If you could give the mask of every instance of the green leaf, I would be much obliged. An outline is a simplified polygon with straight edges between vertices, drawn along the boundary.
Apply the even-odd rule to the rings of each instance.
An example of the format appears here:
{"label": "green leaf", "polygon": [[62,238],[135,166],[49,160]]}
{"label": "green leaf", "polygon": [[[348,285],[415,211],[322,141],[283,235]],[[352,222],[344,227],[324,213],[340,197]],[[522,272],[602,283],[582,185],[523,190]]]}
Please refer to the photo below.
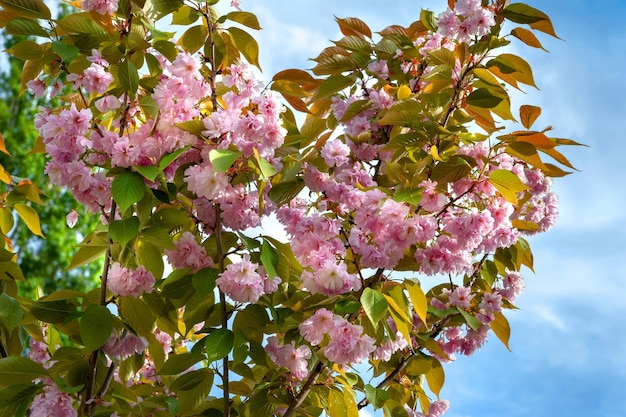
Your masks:
{"label": "green leaf", "polygon": [[[40,45],[32,41],[28,40],[23,40],[5,51],[19,59],[24,60],[33,60],[42,59],[46,53]],[[0,145],[0,150],[6,153],[6,148]]]}
{"label": "green leaf", "polygon": [[246,359],[250,351],[250,344],[241,330],[237,329],[234,334],[233,351],[233,366],[243,363]]}
{"label": "green leaf", "polygon": [[29,312],[37,319],[48,323],[57,324],[66,322],[70,315],[76,312],[76,308],[66,300],[58,300],[54,301],[38,301],[32,304]]}
{"label": "green leaf", "polygon": [[127,58],[121,62],[118,68],[118,75],[120,86],[129,94],[131,98],[134,98],[138,89],[139,85],[139,78],[137,69],[130,59],[131,58]]}
{"label": "green leaf", "polygon": [[284,204],[290,201],[298,195],[304,188],[305,184],[303,179],[297,176],[294,180],[290,181],[282,182],[272,187],[272,188],[269,192],[269,197],[279,206]]}
{"label": "green leaf", "polygon": [[203,268],[194,274],[192,278],[192,283],[193,287],[201,296],[205,296],[213,292],[215,288],[215,284],[216,280],[219,276],[219,270],[215,268]]}
{"label": "green leaf", "polygon": [[172,14],[172,18],[171,25],[181,25],[186,26],[194,23],[198,19],[200,15],[197,10],[195,10],[187,5],[183,5],[177,10]]}
{"label": "green leaf", "polygon": [[15,204],[14,207],[18,215],[26,224],[26,225],[31,232],[39,236],[44,237],[41,231],[40,223],[38,214],[32,207],[22,204]]}
{"label": "green leaf", "polygon": [[[13,407],[17,407],[24,402],[30,403],[35,394],[36,394],[42,389],[42,385],[30,384],[24,385],[14,385],[0,390],[0,414],[4,410]],[[16,413],[13,417],[18,415]]]}
{"label": "green leaf", "polygon": [[435,32],[437,31],[437,20],[435,16],[434,12],[425,9],[421,9],[420,16],[420,21],[424,26],[424,27],[430,31]]}
{"label": "green leaf", "polygon": [[353,36],[347,36],[336,42],[333,42],[337,45],[350,51],[354,51],[369,52],[372,50],[372,45],[361,37],[352,35]]}
{"label": "green leaf", "polygon": [[493,108],[497,106],[503,99],[499,97],[492,94],[489,89],[485,88],[478,88],[471,93],[467,98],[467,103],[470,105],[483,108]]}
{"label": "green leaf", "polygon": [[86,246],[81,246],[72,259],[69,266],[64,270],[67,271],[76,268],[91,262],[101,257],[105,252],[107,246],[93,245],[84,245]]}
{"label": "green leaf", "polygon": [[257,41],[249,34],[243,30],[235,27],[232,27],[227,29],[234,43],[249,63],[255,66],[260,69],[260,66],[258,61],[259,51],[259,47]]}
{"label": "green leaf", "polygon": [[528,187],[520,180],[518,176],[510,171],[502,169],[493,171],[489,175],[489,181],[502,195],[505,198],[513,204],[517,204],[517,193],[528,189]]}
{"label": "green leaf", "polygon": [[427,312],[428,304],[427,299],[419,283],[409,280],[405,280],[404,282],[413,306],[414,310],[422,322],[426,324],[427,322]]}
{"label": "green leaf", "polygon": [[549,17],[544,13],[524,3],[512,3],[504,9],[504,17],[509,20],[518,23],[527,24],[532,28],[558,38]]}
{"label": "green leaf", "polygon": [[8,10],[17,12],[20,16],[44,19],[51,19],[51,13],[49,9],[42,0],[0,0],[0,5],[4,8]]}
{"label": "green leaf", "polygon": [[162,171],[156,166],[152,165],[148,165],[146,166],[135,166],[134,169],[143,176],[143,177],[152,182],[154,182],[157,177]]}
{"label": "green leaf", "polygon": [[194,26],[186,30],[184,34],[181,37],[178,42],[183,48],[188,53],[192,54],[198,51],[204,44],[208,36],[208,28],[203,24]]}
{"label": "green leaf", "polygon": [[10,332],[19,325],[24,315],[24,312],[18,301],[14,298],[3,292],[0,296],[0,320],[9,331]]}
{"label": "green leaf", "polygon": [[366,314],[374,326],[376,326],[378,322],[386,316],[387,310],[389,308],[389,304],[381,292],[368,287],[363,290],[360,300]]}
{"label": "green leaf", "polygon": [[262,29],[256,16],[252,13],[241,11],[234,11],[227,14],[226,17],[228,19],[235,22],[248,27],[252,29],[258,30]]}
{"label": "green leaf", "polygon": [[52,44],[52,50],[60,57],[63,62],[68,63],[72,61],[80,52],[79,48],[73,45],[70,45],[63,42],[54,41]]}
{"label": "green leaf", "polygon": [[416,123],[420,118],[424,111],[424,105],[413,99],[407,99],[405,100],[397,101],[391,108],[384,112],[381,119],[377,122],[382,125],[401,125],[409,126]]}
{"label": "green leaf", "polygon": [[494,320],[490,324],[492,329],[494,333],[507,349],[507,350],[511,351],[509,344],[510,335],[511,331],[509,323],[505,316],[500,312],[494,314]]}
{"label": "green leaf", "polygon": [[224,149],[214,149],[209,152],[209,159],[213,166],[216,172],[225,172],[229,170],[234,162],[241,156],[241,152]]}
{"label": "green leaf", "polygon": [[74,33],[90,35],[107,35],[107,33],[91,16],[90,12],[85,12],[81,13],[76,13],[70,14],[60,20],[57,21],[57,30],[62,34],[70,34]]}
{"label": "green leaf", "polygon": [[221,359],[227,356],[233,348],[234,342],[234,335],[232,331],[228,329],[217,329],[209,334],[205,339],[207,356],[207,360],[210,362]]}
{"label": "green leaf", "polygon": [[[264,239],[262,246],[260,260],[266,271],[270,279],[274,279],[278,275],[277,270],[279,259],[278,255],[275,249]],[[282,277],[286,279],[288,277]]]}
{"label": "green leaf", "polygon": [[375,410],[383,407],[386,401],[390,399],[391,397],[389,393],[383,389],[376,388],[369,384],[365,385],[365,394],[368,401],[374,408]]}
{"label": "green leaf", "polygon": [[80,332],[81,338],[85,347],[88,351],[93,351],[103,346],[111,335],[113,327],[113,317],[110,311],[106,307],[95,304],[91,304],[83,313],[80,322]]}
{"label": "green leaf", "polygon": [[465,177],[471,171],[472,167],[466,159],[461,157],[452,157],[446,162],[439,162],[432,170],[431,179],[439,184],[453,182]]}
{"label": "green leaf", "polygon": [[354,83],[353,79],[347,76],[341,75],[331,75],[319,86],[318,91],[316,96],[316,100],[320,100],[331,96],[344,89],[350,87]]}
{"label": "green leaf", "polygon": [[157,373],[159,375],[176,375],[188,370],[190,368],[195,364],[202,360],[206,359],[204,355],[196,353],[183,353],[174,355],[170,355],[168,359]]}
{"label": "green leaf", "polygon": [[[199,369],[187,373],[177,378],[169,388],[178,393],[178,401],[181,415],[188,415],[198,407],[208,396],[213,386],[214,372],[210,369]],[[198,415],[194,413],[193,415]]]}
{"label": "green leaf", "polygon": [[141,336],[147,337],[152,331],[156,318],[144,300],[131,297],[119,297],[119,311],[121,316],[135,332]]}
{"label": "green leaf", "polygon": [[129,218],[121,220],[117,220],[113,222],[109,225],[109,232],[112,240],[120,243],[123,248],[127,243],[137,236],[139,232],[140,222],[138,217],[133,216]]}
{"label": "green leaf", "polygon": [[0,359],[0,386],[8,387],[9,386],[29,383],[33,380],[37,378],[50,376],[46,370],[39,364],[34,362],[28,358],[15,356],[10,356]]}
{"label": "green leaf", "polygon": [[111,185],[111,193],[113,198],[119,206],[122,212],[126,211],[131,205],[141,200],[145,193],[146,187],[143,179],[140,174],[133,172],[123,172],[115,177]]}
{"label": "green leaf", "polygon": [[265,180],[275,175],[277,172],[276,168],[266,159],[262,157],[258,156],[258,151],[257,153],[255,148],[255,158],[258,164],[261,173],[261,177]]}
{"label": "green leaf", "polygon": [[465,320],[465,321],[472,329],[476,330],[482,326],[482,323],[474,316],[463,309],[459,308],[457,308],[457,309],[461,314]]}
{"label": "green leaf", "polygon": [[315,75],[339,75],[345,72],[351,71],[357,68],[356,62],[348,56],[339,54],[335,54],[333,55],[322,58],[312,70]]}

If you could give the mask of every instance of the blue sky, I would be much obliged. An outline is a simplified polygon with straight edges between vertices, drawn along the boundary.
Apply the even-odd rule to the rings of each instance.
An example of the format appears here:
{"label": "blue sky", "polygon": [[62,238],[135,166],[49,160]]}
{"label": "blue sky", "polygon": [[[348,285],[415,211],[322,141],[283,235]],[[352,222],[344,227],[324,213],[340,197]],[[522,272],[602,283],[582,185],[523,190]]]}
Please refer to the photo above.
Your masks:
{"label": "blue sky", "polygon": [[[527,290],[517,301],[521,311],[507,313],[512,326],[511,354],[493,336],[485,347],[471,358],[461,358],[446,367],[447,380],[442,395],[453,404],[446,417],[520,417],[585,416],[622,417],[626,415],[626,303],[621,292],[626,284],[624,237],[626,197],[621,186],[625,183],[623,133],[626,56],[626,2],[613,1],[553,0],[548,1],[528,0],[529,4],[549,14],[562,41],[539,35],[548,53],[515,43],[512,50],[529,60],[541,91],[527,89],[526,95],[516,94],[513,98],[515,108],[524,103],[538,105],[544,110],[536,126],[554,125],[553,136],[566,137],[588,144],[589,148],[570,148],[563,151],[581,172],[555,182],[560,199],[561,215],[556,227],[546,234],[530,239],[535,256],[535,274],[526,271]],[[267,77],[282,69],[313,67],[307,59],[341,36],[332,17],[361,17],[376,31],[390,24],[408,24],[418,18],[421,7],[438,12],[445,10],[446,0],[393,0],[382,2],[356,0],[274,1],[242,0],[242,7],[257,14],[264,29],[258,37],[261,48],[261,64]]]}
{"label": "blue sky", "polygon": [[[549,14],[561,39],[539,36],[550,54],[515,43],[513,50],[531,62],[540,91],[528,89],[527,95],[514,95],[514,107],[524,104],[540,105],[544,111],[536,126],[553,125],[554,135],[589,144],[590,148],[569,148],[564,152],[581,172],[557,181],[556,188],[561,200],[561,216],[556,228],[531,240],[535,256],[535,274],[525,273],[527,288],[517,303],[521,310],[507,315],[512,326],[511,354],[493,336],[485,347],[471,358],[461,358],[446,367],[447,380],[442,395],[453,404],[446,417],[589,417],[626,417],[626,302],[621,292],[626,285],[625,249],[626,199],[622,186],[626,181],[622,123],[625,118],[626,28],[623,19],[626,14],[626,2],[611,0],[526,0],[530,4]],[[287,68],[309,68],[314,65],[308,60],[340,35],[332,16],[362,18],[376,31],[390,24],[408,24],[418,18],[421,7],[440,12],[446,7],[446,0],[389,0],[385,1],[353,0],[332,1],[242,0],[242,7],[257,14],[264,29],[256,36],[261,46],[261,64],[268,79],[277,71]]]}

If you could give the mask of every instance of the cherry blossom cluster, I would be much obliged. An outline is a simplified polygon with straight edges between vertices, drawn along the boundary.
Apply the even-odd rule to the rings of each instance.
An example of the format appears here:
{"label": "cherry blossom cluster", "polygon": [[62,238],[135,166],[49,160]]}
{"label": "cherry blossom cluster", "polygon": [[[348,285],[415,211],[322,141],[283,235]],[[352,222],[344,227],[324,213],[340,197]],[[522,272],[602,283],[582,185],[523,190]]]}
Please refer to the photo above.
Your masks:
{"label": "cherry blossom cluster", "polygon": [[256,303],[262,295],[271,293],[277,290],[281,280],[279,277],[269,278],[262,267],[255,263],[250,261],[249,255],[245,254],[239,262],[228,265],[225,270],[216,281],[218,287],[233,300],[242,303]]}
{"label": "cherry blossom cluster", "polygon": [[[299,330],[304,339],[312,345],[323,345],[323,354],[331,362],[342,365],[357,364],[367,360],[375,349],[375,340],[363,332],[362,326],[351,323],[343,317],[334,313],[324,308],[316,310],[313,316],[299,324]],[[325,336],[328,336],[328,340],[325,344]]]}
{"label": "cherry blossom cluster", "polygon": [[114,262],[111,266],[108,273],[108,287],[113,294],[120,296],[131,296],[135,298],[139,297],[144,293],[148,293],[152,292],[155,281],[154,275],[141,264],[135,269],[130,269],[123,266],[118,262]]}
{"label": "cherry blossom cluster", "polygon": [[494,13],[488,8],[482,7],[482,0],[457,0],[453,9],[449,9],[439,15],[438,24],[438,32],[443,36],[463,42],[468,43],[476,37],[481,37],[489,33],[491,27],[495,25]]}

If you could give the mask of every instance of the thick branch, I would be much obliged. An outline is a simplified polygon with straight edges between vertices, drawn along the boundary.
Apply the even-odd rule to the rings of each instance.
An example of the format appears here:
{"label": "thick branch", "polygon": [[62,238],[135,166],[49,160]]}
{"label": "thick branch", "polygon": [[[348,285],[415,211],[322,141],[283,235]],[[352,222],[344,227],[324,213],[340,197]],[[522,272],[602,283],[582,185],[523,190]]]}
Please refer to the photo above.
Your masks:
{"label": "thick branch", "polygon": [[300,406],[311,390],[315,382],[319,376],[323,371],[325,369],[325,365],[319,360],[305,383],[302,387],[298,394],[292,401],[288,408],[283,415],[283,417],[292,417],[296,410]]}
{"label": "thick branch", "polygon": [[[93,394],[96,378],[97,362],[99,350],[95,350],[89,357],[89,371],[85,393],[81,407],[82,415],[92,416],[95,410],[96,402],[86,403],[93,398]],[[108,275],[111,255],[111,240],[110,235],[107,238],[107,244],[103,269],[101,276],[100,297],[99,302],[101,306],[106,306],[106,299]],[[112,199],[111,210],[109,216],[109,223],[113,221],[117,207],[115,201]]]}

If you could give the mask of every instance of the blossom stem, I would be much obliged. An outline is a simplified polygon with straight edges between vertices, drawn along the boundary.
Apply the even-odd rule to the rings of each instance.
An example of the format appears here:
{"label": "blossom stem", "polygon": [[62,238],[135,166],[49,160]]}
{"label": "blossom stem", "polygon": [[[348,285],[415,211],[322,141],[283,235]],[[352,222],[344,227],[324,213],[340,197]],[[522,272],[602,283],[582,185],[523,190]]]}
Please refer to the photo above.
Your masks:
{"label": "blossom stem", "polygon": [[321,361],[318,361],[311,373],[299,392],[294,398],[289,406],[283,415],[283,417],[291,417],[302,403],[312,389],[314,383],[326,367]]}

